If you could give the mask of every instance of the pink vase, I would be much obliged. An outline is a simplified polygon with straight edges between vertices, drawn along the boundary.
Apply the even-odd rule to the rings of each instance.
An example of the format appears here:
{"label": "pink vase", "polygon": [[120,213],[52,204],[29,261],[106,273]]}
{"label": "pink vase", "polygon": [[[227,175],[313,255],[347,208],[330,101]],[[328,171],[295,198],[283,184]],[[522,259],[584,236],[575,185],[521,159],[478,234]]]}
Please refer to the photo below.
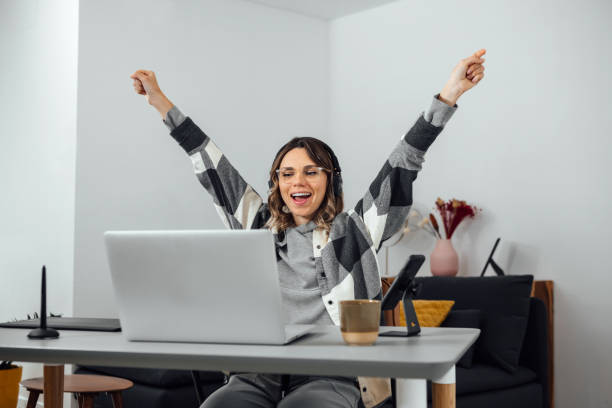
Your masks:
{"label": "pink vase", "polygon": [[437,276],[455,276],[458,272],[458,255],[449,239],[438,239],[436,245],[430,256],[430,266],[432,275]]}

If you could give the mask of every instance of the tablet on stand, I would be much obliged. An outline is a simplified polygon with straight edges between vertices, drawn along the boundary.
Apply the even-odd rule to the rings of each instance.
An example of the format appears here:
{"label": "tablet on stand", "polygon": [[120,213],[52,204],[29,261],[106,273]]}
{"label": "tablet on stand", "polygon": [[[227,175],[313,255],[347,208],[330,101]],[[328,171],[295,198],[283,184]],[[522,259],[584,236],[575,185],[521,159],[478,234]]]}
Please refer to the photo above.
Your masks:
{"label": "tablet on stand", "polygon": [[404,337],[418,335],[421,331],[412,300],[415,296],[417,290],[414,279],[418,271],[424,262],[425,258],[423,255],[411,255],[409,259],[396,278],[382,301],[381,307],[382,311],[394,309],[398,302],[402,300],[404,312],[406,319],[406,331],[391,330],[385,331],[381,330],[379,335],[382,336]]}

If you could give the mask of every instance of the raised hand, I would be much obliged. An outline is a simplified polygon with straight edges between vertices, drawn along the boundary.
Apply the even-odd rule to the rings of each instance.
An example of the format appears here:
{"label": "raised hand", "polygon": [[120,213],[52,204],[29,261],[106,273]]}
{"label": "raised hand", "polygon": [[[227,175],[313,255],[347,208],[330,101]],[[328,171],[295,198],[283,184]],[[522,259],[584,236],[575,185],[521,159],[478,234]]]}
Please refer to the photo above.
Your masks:
{"label": "raised hand", "polygon": [[461,95],[471,89],[483,79],[484,75],[484,65],[485,59],[481,57],[486,53],[486,49],[481,49],[470,56],[461,60],[453,70],[449,79],[440,94],[440,99],[450,105],[454,105]]}
{"label": "raised hand", "polygon": [[133,80],[133,85],[135,92],[141,95],[145,95],[147,102],[151,105],[155,107],[165,120],[166,113],[171,109],[173,105],[160,89],[154,71],[138,70],[129,77]]}

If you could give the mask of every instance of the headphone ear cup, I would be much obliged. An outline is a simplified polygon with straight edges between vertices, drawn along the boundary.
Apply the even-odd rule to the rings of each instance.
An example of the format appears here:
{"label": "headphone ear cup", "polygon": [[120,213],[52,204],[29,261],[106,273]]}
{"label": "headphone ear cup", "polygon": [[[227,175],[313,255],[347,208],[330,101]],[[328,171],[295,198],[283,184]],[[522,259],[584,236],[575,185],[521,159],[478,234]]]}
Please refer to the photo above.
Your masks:
{"label": "headphone ear cup", "polygon": [[333,192],[335,196],[340,196],[342,193],[342,182],[341,171],[338,159],[333,151],[327,144],[323,143],[323,144],[329,155],[331,159],[332,163],[332,184]]}
{"label": "headphone ear cup", "polygon": [[333,191],[335,196],[337,197],[341,195],[342,193],[342,180],[340,175],[334,175],[333,180]]}

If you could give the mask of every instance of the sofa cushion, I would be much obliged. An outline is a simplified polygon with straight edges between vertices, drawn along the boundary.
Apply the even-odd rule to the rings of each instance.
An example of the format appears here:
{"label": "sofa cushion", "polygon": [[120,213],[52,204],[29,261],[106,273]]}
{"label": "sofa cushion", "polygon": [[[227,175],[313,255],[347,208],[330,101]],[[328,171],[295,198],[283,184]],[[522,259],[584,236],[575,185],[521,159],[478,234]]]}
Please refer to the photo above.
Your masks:
{"label": "sofa cushion", "polygon": [[[150,386],[167,388],[193,384],[193,382],[190,371],[184,370],[154,369],[125,367],[89,366],[82,366],[80,368],[130,380],[136,383],[150,385]],[[224,373],[213,371],[200,371],[200,378],[202,383],[217,382],[223,381],[224,377]]]}
{"label": "sofa cushion", "polygon": [[[481,323],[481,311],[476,309],[466,309],[464,310],[452,310],[448,315],[441,325],[441,327],[466,328],[473,328],[480,329]],[[470,368],[472,364],[475,347],[473,343],[457,363],[457,366],[466,368]]]}
{"label": "sofa cushion", "polygon": [[515,387],[505,389],[468,394],[465,394],[457,397],[456,408],[544,408],[543,402],[542,385],[536,382],[532,382]]}
{"label": "sofa cushion", "polygon": [[[441,324],[447,317],[455,301],[431,300],[413,300],[413,305],[420,327],[439,327]],[[403,307],[400,307],[399,326],[405,326],[407,325]]]}
{"label": "sofa cushion", "polygon": [[469,309],[478,309],[482,311],[481,332],[476,347],[477,360],[494,363],[510,372],[514,371],[518,368],[519,358],[527,324],[529,312],[530,298],[533,276],[529,275],[519,276],[471,277],[425,277],[415,279],[422,286],[418,295],[418,299],[450,299],[455,300],[454,310]]}
{"label": "sofa cushion", "polygon": [[496,366],[480,363],[474,363],[470,369],[461,368],[461,367],[456,368],[456,391],[458,395],[505,389],[514,387],[532,382],[537,381],[537,377],[536,373],[525,367],[519,366],[513,374]]}

